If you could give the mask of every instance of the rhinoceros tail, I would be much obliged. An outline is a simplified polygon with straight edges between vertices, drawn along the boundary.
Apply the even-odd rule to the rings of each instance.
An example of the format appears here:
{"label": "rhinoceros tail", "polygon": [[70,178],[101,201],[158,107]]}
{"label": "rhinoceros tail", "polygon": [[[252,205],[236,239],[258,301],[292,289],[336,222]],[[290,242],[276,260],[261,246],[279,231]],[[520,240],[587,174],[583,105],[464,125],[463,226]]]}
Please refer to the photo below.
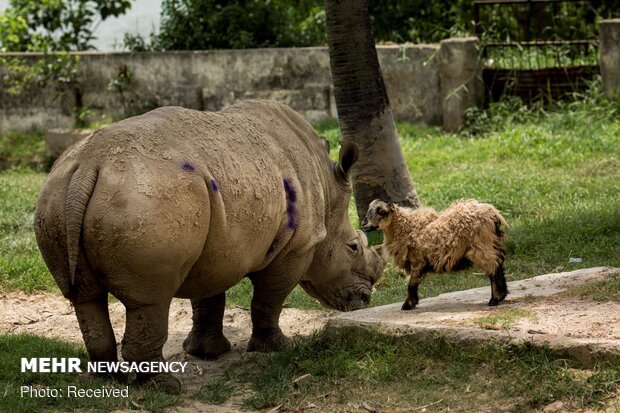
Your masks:
{"label": "rhinoceros tail", "polygon": [[97,169],[90,169],[78,168],[73,174],[70,182],[65,200],[66,236],[69,268],[70,272],[70,288],[75,286],[77,259],[78,261],[80,239],[84,214],[97,180],[98,173]]}

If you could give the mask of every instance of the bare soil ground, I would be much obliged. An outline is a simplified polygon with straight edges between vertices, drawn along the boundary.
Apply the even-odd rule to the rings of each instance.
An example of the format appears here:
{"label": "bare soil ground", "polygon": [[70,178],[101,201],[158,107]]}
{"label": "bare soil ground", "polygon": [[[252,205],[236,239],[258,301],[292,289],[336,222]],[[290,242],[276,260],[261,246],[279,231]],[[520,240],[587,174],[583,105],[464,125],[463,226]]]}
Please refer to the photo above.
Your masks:
{"label": "bare soil ground", "polygon": [[462,317],[451,317],[445,322],[469,326],[478,326],[491,329],[497,328],[515,332],[545,335],[552,337],[562,336],[581,339],[593,343],[603,340],[612,342],[616,341],[620,349],[620,304],[612,302],[597,302],[572,298],[551,297],[532,302],[525,301],[510,303],[510,310],[523,310],[522,316],[505,323],[500,322],[493,324],[483,322],[492,312],[487,310],[467,313]]}

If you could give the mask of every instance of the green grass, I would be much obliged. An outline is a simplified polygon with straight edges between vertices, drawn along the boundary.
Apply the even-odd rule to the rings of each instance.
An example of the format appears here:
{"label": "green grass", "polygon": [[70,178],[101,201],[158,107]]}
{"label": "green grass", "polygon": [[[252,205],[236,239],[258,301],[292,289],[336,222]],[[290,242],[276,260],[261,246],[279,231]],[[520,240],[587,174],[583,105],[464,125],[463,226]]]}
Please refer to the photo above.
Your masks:
{"label": "green grass", "polygon": [[55,284],[40,255],[33,230],[33,220],[36,200],[40,188],[45,178],[45,173],[25,167],[16,167],[0,172],[0,286],[6,289],[18,289],[28,292],[53,288]]}
{"label": "green grass", "polygon": [[[330,334],[321,333],[287,351],[272,355],[253,355],[250,362],[240,366],[234,378],[255,391],[243,401],[248,408],[261,409],[283,404],[287,410],[302,409],[310,403],[333,410],[358,408],[364,401],[375,407],[410,410],[434,403],[433,411],[501,411],[522,412],[529,411],[555,400],[562,400],[577,408],[598,407],[606,396],[614,392],[620,380],[620,367],[609,364],[598,364],[589,375],[585,375],[569,361],[557,359],[549,349],[524,345],[510,345],[493,343],[472,347],[457,345],[439,336],[430,340],[414,342],[407,339],[367,332],[362,341],[357,333]],[[293,379],[309,373],[313,379],[301,388],[293,386]]]}
{"label": "green grass", "polygon": [[236,387],[230,374],[226,374],[223,376],[212,379],[206,384],[200,388],[198,392],[191,396],[192,398],[196,398],[211,404],[222,404],[228,400],[236,391]]}
{"label": "green grass", "polygon": [[39,132],[27,132],[29,133],[12,132],[0,134],[0,171],[12,166],[25,166],[40,170],[45,166],[46,159],[44,142]]}
{"label": "green grass", "polygon": [[[99,389],[105,387],[124,389],[126,385],[84,373],[45,373],[21,372],[21,358],[46,357],[55,357],[59,358],[76,357],[82,359],[81,366],[86,366],[87,356],[82,347],[32,335],[22,334],[18,335],[0,334],[0,392],[3,396],[0,403],[0,410],[4,412],[21,413],[60,411],[71,411],[75,409],[81,409],[110,411],[120,409],[135,409],[140,406],[147,410],[158,412],[170,406],[177,405],[182,399],[178,396],[172,396],[155,390],[130,385],[128,398],[102,397],[104,398],[88,397],[75,398],[68,397],[67,386],[71,385],[81,389]],[[21,396],[21,386],[31,386],[37,389],[58,389],[62,397],[38,397]]]}
{"label": "green grass", "polygon": [[479,317],[473,321],[482,328],[494,328],[508,329],[517,323],[520,319],[524,318],[537,319],[536,313],[530,310],[515,308],[503,308],[493,312],[493,313],[487,316]]}
{"label": "green grass", "polygon": [[601,302],[606,302],[611,301],[620,303],[620,273],[616,273],[607,278],[596,282],[595,282],[573,287],[560,294],[561,296],[570,297],[574,297]]}

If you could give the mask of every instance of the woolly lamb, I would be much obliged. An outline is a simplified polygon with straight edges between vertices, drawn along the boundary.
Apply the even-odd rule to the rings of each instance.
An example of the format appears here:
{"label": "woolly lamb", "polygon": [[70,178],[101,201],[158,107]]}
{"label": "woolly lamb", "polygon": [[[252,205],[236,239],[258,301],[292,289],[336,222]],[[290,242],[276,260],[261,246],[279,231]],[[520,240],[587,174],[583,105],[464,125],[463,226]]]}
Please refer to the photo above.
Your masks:
{"label": "woolly lamb", "polygon": [[508,292],[503,265],[506,252],[503,243],[505,235],[499,226],[508,225],[497,209],[491,205],[472,200],[463,200],[455,202],[447,209],[438,214],[433,208],[409,209],[379,200],[373,200],[362,223],[362,229],[366,231],[382,229],[385,239],[384,248],[394,259],[395,265],[405,270],[410,276],[407,299],[402,306],[403,311],[413,309],[418,303],[418,286],[428,272],[441,273],[461,270],[473,267],[484,270],[490,279],[492,293],[488,306],[495,306],[505,299]]}

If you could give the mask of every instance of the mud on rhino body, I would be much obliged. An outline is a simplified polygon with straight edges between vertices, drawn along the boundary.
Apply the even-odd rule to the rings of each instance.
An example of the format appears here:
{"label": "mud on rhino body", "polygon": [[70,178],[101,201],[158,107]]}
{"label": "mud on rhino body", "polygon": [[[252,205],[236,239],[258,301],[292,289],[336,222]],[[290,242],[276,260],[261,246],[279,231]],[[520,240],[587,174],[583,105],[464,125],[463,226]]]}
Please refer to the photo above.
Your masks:
{"label": "mud on rhino body", "polygon": [[[248,101],[219,112],[207,113],[169,106],[105,127],[69,149],[55,164],[43,186],[36,209],[35,228],[39,248],[62,293],[73,303],[90,359],[110,362],[117,359],[116,343],[108,315],[107,293],[115,295],[126,307],[126,328],[122,342],[122,357],[127,361],[163,360],[162,348],[167,338],[168,309],[173,297],[192,298],[193,327],[183,345],[188,354],[211,358],[231,349],[221,330],[227,290],[248,276],[254,287],[251,309],[253,328],[249,351],[274,351],[290,343],[277,324],[284,300],[297,283],[326,306],[342,310],[362,308],[369,302],[372,286],[381,275],[385,261],[377,250],[368,248],[365,238],[353,229],[347,214],[351,191],[347,173],[357,157],[355,147],[343,146],[338,164],[329,159],[325,143],[307,122],[287,106],[268,101]],[[170,375],[138,376],[172,391],[180,390],[180,383]]]}

